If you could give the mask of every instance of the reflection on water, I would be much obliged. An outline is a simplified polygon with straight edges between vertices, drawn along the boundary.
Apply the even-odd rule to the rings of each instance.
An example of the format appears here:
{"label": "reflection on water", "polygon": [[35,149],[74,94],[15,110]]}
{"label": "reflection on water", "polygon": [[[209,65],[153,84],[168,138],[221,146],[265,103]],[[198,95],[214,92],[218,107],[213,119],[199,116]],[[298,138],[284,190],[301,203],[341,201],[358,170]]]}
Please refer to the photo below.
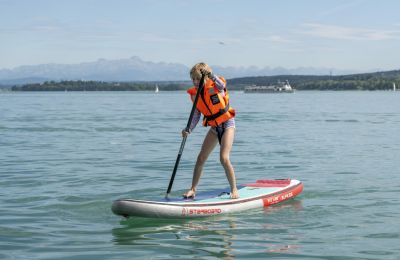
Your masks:
{"label": "reflection on water", "polygon": [[[232,259],[236,256],[242,254],[240,248],[245,248],[247,253],[250,251],[255,254],[283,252],[290,253],[296,253],[299,246],[296,242],[298,239],[295,234],[290,231],[291,226],[290,221],[297,222],[298,215],[295,213],[303,210],[302,201],[298,199],[293,199],[277,205],[262,209],[256,209],[236,214],[224,215],[195,219],[170,220],[150,219],[134,217],[120,221],[121,226],[112,230],[113,238],[113,242],[118,245],[128,245],[136,247],[159,247],[166,248],[173,247],[182,253],[189,251],[195,252],[197,254],[227,259]],[[290,243],[284,244],[280,241],[274,238],[278,233],[290,236]],[[284,218],[284,221],[279,221],[280,218]]]}

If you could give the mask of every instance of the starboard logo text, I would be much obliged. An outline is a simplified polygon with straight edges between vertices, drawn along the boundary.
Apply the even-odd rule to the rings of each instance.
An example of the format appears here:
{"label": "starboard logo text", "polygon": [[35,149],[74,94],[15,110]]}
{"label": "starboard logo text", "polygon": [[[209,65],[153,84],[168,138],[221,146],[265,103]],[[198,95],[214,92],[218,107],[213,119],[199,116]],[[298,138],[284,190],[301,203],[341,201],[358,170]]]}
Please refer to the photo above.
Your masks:
{"label": "starboard logo text", "polygon": [[219,208],[209,208],[199,209],[183,208],[182,211],[182,216],[199,215],[206,215],[221,214],[222,212],[223,211]]}

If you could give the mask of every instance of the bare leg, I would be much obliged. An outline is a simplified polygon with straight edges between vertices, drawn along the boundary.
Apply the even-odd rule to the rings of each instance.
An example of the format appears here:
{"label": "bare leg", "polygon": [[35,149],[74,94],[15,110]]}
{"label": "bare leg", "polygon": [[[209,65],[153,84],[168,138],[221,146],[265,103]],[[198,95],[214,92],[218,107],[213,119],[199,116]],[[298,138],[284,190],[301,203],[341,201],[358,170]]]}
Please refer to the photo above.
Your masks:
{"label": "bare leg", "polygon": [[236,180],[234,170],[229,158],[231,149],[233,144],[235,128],[226,128],[221,141],[220,154],[220,159],[221,163],[224,168],[225,172],[231,188],[231,198],[234,199],[239,198],[239,196],[236,184]]}
{"label": "bare leg", "polygon": [[207,134],[203,142],[203,144],[200,152],[197,158],[196,164],[194,170],[191,189],[183,195],[186,197],[191,197],[195,194],[197,185],[198,185],[203,169],[205,163],[207,159],[217,144],[218,142],[218,138],[216,134],[210,129]]}

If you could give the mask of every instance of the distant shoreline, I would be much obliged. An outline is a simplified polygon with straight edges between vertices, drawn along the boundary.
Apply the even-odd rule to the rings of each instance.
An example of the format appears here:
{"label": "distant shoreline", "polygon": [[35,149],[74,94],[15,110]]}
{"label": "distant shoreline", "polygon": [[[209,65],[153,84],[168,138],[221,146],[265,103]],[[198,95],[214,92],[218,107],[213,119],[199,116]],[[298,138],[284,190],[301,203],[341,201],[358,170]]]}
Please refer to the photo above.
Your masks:
{"label": "distant shoreline", "polygon": [[[379,72],[360,74],[337,76],[326,75],[324,76],[290,75],[271,76],[249,77],[230,79],[227,80],[229,90],[243,90],[248,86],[267,86],[276,84],[280,81],[289,81],[291,86],[296,90],[369,90],[373,91],[378,90],[393,90],[396,86],[400,87],[400,70]],[[67,80],[63,81],[48,81],[41,83],[37,83],[9,86],[0,86],[0,89],[8,89],[12,91],[153,91],[157,88],[161,91],[168,91],[185,90],[192,86],[191,81],[184,81],[174,82],[168,81],[162,82],[115,82],[72,80]]]}

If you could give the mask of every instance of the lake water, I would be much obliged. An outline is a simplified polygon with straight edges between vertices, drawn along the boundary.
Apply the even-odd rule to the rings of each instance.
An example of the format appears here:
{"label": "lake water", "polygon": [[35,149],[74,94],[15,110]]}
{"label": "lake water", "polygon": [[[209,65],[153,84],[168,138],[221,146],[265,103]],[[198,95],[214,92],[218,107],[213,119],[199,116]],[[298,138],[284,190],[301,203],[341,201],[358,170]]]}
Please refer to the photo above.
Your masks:
{"label": "lake water", "polygon": [[[164,196],[181,142],[180,131],[186,124],[191,104],[185,92],[124,92],[0,93],[0,259],[211,259],[215,258],[346,259],[400,259],[400,92],[298,92],[292,94],[247,94],[240,92],[231,92],[232,105],[237,111],[237,130],[231,158],[239,184],[267,178],[292,178],[304,181],[304,192],[295,199],[276,206],[229,215],[193,220],[161,220],[134,218],[127,220],[112,214],[110,207],[113,200],[123,197],[147,198]],[[189,188],[195,159],[207,129],[199,125],[188,139],[174,184],[172,194],[178,196]],[[199,192],[229,186],[218,160],[218,154],[214,153],[209,159],[198,188]]]}

